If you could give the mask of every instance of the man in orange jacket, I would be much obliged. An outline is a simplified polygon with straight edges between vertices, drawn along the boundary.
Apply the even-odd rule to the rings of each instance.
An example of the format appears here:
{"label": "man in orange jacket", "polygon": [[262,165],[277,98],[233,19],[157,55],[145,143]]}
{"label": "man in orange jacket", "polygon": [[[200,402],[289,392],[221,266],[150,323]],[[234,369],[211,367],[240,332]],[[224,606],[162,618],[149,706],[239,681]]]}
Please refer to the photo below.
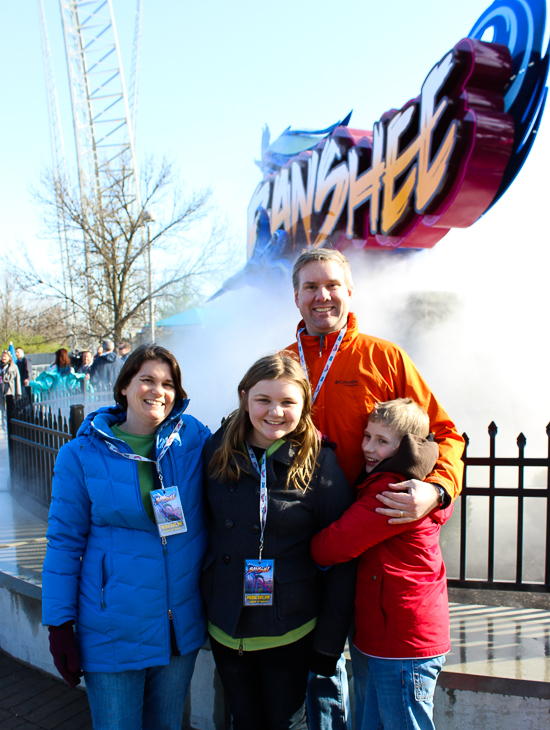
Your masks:
{"label": "man in orange jacket", "polygon": [[[304,369],[308,374],[314,396],[313,419],[320,432],[337,445],[336,458],[352,486],[364,467],[361,443],[368,416],[375,402],[410,396],[426,410],[430,418],[430,427],[439,446],[439,458],[434,469],[425,481],[411,480],[391,485],[392,491],[377,496],[381,504],[377,511],[388,516],[391,523],[407,523],[421,518],[439,507],[446,507],[460,493],[463,467],[461,459],[464,443],[453,424],[405,352],[395,345],[360,333],[355,315],[349,311],[353,288],[349,261],[339,251],[328,249],[314,249],[303,253],[294,264],[293,283],[296,304],[303,318],[298,326],[296,343],[287,348],[299,355]],[[311,729],[350,728],[349,712],[346,707],[345,672],[340,672],[343,687],[336,687],[331,701],[331,690],[322,678],[310,683],[308,691],[308,713]]]}

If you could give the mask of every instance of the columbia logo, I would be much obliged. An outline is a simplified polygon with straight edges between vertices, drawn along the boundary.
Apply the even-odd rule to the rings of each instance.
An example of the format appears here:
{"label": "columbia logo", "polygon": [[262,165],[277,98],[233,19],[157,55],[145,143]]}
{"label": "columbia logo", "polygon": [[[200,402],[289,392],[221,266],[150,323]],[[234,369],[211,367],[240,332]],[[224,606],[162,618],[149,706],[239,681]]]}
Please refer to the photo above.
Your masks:
{"label": "columbia logo", "polygon": [[337,385],[342,385],[350,387],[351,386],[358,386],[358,380],[355,379],[351,380],[345,380],[339,379],[341,380],[336,380],[335,383]]}

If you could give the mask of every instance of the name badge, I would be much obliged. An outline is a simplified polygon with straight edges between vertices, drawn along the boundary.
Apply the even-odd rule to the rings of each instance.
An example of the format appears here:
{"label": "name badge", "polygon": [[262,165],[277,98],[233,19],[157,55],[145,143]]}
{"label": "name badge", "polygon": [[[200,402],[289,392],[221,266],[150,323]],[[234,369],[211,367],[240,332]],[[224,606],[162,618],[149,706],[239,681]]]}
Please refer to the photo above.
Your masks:
{"label": "name badge", "polygon": [[253,559],[246,559],[245,563],[244,586],[244,593],[243,606],[269,606],[273,604],[274,574],[274,559],[264,559],[261,561]]}
{"label": "name badge", "polygon": [[178,487],[173,486],[165,489],[153,490],[150,493],[155,518],[158,530],[161,537],[165,537],[186,532],[187,528],[180,499]]}

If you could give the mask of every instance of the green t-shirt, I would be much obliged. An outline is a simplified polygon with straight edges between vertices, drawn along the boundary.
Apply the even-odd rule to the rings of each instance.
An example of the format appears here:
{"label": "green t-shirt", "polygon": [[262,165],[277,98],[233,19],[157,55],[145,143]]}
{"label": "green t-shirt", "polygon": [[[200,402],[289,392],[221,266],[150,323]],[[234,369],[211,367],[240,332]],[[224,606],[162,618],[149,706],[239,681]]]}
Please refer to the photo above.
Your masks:
{"label": "green t-shirt", "polygon": [[[126,443],[134,453],[150,459],[156,437],[156,433],[149,435],[137,435],[128,433],[115,424],[111,428],[113,435]],[[155,488],[155,484],[153,474],[154,464],[146,462],[137,462],[140,489],[142,498],[146,512],[150,519],[155,523],[153,508],[149,494],[151,490]]]}

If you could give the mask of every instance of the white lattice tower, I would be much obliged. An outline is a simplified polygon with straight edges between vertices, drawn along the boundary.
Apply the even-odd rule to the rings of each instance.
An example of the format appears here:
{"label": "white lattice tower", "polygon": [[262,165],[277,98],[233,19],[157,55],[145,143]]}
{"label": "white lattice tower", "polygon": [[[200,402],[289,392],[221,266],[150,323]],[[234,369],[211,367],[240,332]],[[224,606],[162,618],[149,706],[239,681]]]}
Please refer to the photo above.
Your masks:
{"label": "white lattice tower", "polygon": [[132,186],[135,196],[136,209],[139,209],[139,194],[131,117],[125,85],[111,0],[60,0],[61,11],[70,84],[80,189],[83,200],[96,200],[101,205],[109,195],[109,185],[105,174],[108,169],[111,177],[118,172],[128,178],[128,184]]}
{"label": "white lattice tower", "polygon": [[[38,0],[38,2],[44,69],[45,73],[50,134],[54,179],[56,187],[56,195],[59,197],[63,188],[67,185],[67,167],[58,100],[46,21],[42,0]],[[70,253],[68,237],[68,226],[63,214],[63,209],[58,200],[57,211],[57,224],[62,270],[63,290],[65,295],[66,307],[72,313],[73,347],[77,347],[75,332],[75,320],[74,295],[72,279],[70,275]],[[69,302],[74,303],[69,308]]]}

